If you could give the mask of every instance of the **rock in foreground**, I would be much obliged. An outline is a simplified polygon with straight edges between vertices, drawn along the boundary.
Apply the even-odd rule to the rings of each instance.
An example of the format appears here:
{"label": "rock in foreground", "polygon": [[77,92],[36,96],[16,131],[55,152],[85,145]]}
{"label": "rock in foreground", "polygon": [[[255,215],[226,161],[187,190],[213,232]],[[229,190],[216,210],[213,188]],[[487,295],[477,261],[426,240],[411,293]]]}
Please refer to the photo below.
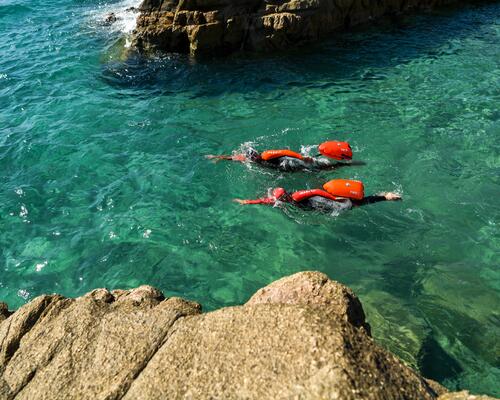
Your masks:
{"label": "rock in foreground", "polygon": [[55,295],[38,297],[5,319],[0,325],[0,399],[97,399],[236,398],[259,399],[265,398],[344,399],[435,399],[438,395],[425,380],[392,355],[375,344],[366,332],[367,327],[359,300],[350,290],[319,273],[306,272],[283,279],[258,292],[246,305],[202,314],[199,304],[176,298],[165,299],[159,290],[146,286],[129,291],[110,291],[99,289],[77,299],[70,299]]}
{"label": "rock in foreground", "polygon": [[386,15],[398,14],[412,10],[425,9],[454,2],[454,0],[379,0],[375,1],[357,0],[144,0],[137,22],[134,41],[134,46],[143,51],[162,51],[188,53],[194,55],[228,53],[240,50],[261,52],[278,50],[317,40],[335,31],[368,22]]}

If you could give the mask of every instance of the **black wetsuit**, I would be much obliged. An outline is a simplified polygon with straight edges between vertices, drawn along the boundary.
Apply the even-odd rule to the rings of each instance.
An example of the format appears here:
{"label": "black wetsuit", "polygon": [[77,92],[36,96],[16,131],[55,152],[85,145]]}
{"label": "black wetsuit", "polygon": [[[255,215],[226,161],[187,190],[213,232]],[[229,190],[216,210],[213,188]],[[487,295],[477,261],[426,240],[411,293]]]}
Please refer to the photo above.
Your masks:
{"label": "black wetsuit", "polygon": [[303,208],[312,209],[324,212],[328,212],[339,213],[351,209],[356,206],[370,204],[386,200],[385,196],[377,195],[374,195],[365,197],[361,200],[342,199],[337,201],[333,200],[320,196],[313,196],[305,200],[299,202],[295,202],[296,206]]}
{"label": "black wetsuit", "polygon": [[266,161],[261,160],[259,163],[265,166],[278,169],[284,171],[312,170],[329,169],[334,168],[343,164],[331,160],[325,157],[312,158],[310,161],[306,161],[292,157],[285,156]]}
{"label": "black wetsuit", "polygon": [[245,157],[249,160],[260,164],[266,167],[278,169],[284,171],[314,170],[329,169],[347,165],[347,163],[340,163],[325,157],[312,158],[308,161],[292,157],[285,156],[265,161],[260,156],[256,150],[252,148],[248,148],[245,152]]}

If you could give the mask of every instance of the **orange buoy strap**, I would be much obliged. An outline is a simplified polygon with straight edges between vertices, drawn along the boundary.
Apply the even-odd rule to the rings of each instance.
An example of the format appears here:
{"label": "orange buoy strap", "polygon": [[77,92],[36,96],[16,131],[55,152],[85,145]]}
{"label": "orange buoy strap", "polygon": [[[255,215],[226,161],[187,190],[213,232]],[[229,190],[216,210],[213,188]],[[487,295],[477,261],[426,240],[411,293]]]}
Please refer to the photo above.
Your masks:
{"label": "orange buoy strap", "polygon": [[261,158],[266,161],[286,156],[286,157],[290,157],[300,159],[304,158],[303,157],[302,155],[296,152],[289,150],[284,149],[286,150],[269,150],[265,151],[261,154]]}
{"label": "orange buoy strap", "polygon": [[312,189],[308,190],[303,190],[295,192],[292,195],[292,199],[296,202],[300,202],[308,199],[315,196],[319,196],[332,200],[337,200],[337,198],[329,193],[323,190],[319,189]]}

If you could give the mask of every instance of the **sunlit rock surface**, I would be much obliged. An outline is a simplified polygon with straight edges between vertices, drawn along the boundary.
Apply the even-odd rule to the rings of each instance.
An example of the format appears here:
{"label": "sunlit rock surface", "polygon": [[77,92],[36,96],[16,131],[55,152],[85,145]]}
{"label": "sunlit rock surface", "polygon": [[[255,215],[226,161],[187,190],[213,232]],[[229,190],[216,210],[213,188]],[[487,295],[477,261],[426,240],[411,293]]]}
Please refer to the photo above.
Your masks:
{"label": "sunlit rock surface", "polygon": [[261,52],[278,50],[317,40],[335,31],[366,23],[386,15],[394,15],[412,10],[427,9],[440,5],[451,3],[455,0],[381,0],[377,1],[355,0],[192,0],[144,0],[137,22],[134,44],[138,49],[148,52],[158,50],[172,52],[189,53],[193,55],[204,54],[224,54],[240,50]]}
{"label": "sunlit rock surface", "polygon": [[[450,396],[439,384],[424,379],[394,356],[376,344],[370,336],[361,303],[351,290],[318,272],[303,272],[280,280],[259,291],[244,305],[201,314],[201,305],[178,298],[166,298],[155,288],[144,286],[131,290],[115,290],[97,289],[80,298],[70,299],[57,295],[40,296],[10,315],[4,306],[1,314],[5,319],[0,324],[0,399],[81,399],[247,398],[362,399],[436,399],[439,395]],[[464,392],[443,399],[474,399]]]}

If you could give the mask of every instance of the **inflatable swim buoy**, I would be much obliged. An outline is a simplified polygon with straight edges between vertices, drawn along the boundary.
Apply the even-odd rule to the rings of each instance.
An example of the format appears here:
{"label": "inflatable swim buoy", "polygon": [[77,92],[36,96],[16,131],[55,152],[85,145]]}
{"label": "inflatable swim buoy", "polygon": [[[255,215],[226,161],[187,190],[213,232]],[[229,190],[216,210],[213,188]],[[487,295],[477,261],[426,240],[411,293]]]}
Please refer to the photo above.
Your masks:
{"label": "inflatable swim buoy", "polygon": [[282,157],[290,157],[299,159],[303,159],[303,156],[300,154],[290,150],[267,150],[267,151],[262,152],[261,157],[264,161],[268,161],[274,159]]}
{"label": "inflatable swim buoy", "polygon": [[323,190],[319,189],[311,189],[309,190],[303,190],[295,192],[292,195],[292,199],[296,202],[300,202],[308,199],[312,197],[318,196],[326,198],[332,200],[337,200],[337,198],[331,194]]}
{"label": "inflatable swim buoy", "polygon": [[327,157],[332,158],[338,160],[352,160],[352,150],[348,142],[330,141],[323,143],[319,145],[318,149],[321,154]]}
{"label": "inflatable swim buoy", "polygon": [[327,192],[334,196],[336,196],[359,200],[363,199],[364,195],[364,186],[362,182],[354,180],[334,179],[324,184],[323,187]]}

